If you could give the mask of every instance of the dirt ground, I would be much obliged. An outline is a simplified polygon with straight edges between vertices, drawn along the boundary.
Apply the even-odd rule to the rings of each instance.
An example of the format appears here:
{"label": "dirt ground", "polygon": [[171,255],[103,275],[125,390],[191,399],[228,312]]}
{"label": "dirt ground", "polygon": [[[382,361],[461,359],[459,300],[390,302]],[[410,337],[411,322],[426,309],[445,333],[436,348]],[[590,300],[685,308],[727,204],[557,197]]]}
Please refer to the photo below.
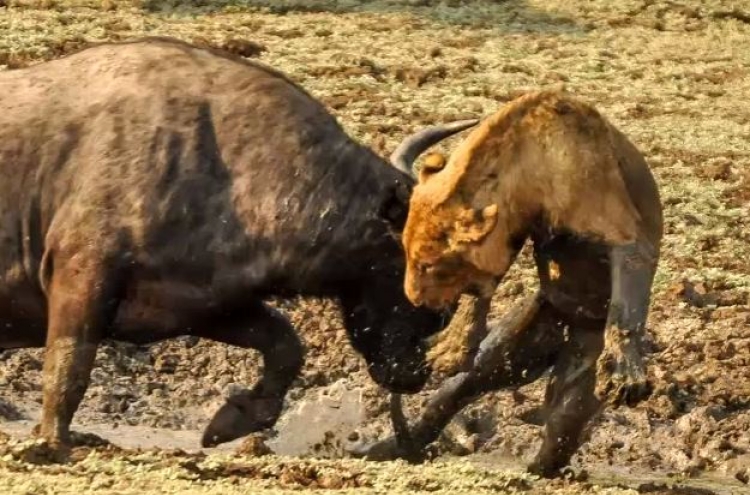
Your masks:
{"label": "dirt ground", "polygon": [[[76,429],[101,435],[117,445],[79,451],[80,461],[66,466],[48,465],[25,439],[40,409],[42,350],[0,351],[0,428],[15,437],[0,442],[0,491],[7,493],[123,493],[288,493],[314,489],[356,493],[443,493],[750,494],[750,213],[750,5],[734,1],[590,0],[477,1],[445,0],[253,1],[249,0],[135,1],[0,0],[0,70],[10,70],[62,55],[88,41],[113,40],[158,34],[222,47],[280,68],[326,103],[350,133],[383,154],[390,152],[403,135],[430,123],[488,115],[525,90],[561,85],[600,108],[645,154],[659,183],[666,214],[666,234],[650,317],[650,370],[657,387],[651,399],[634,409],[608,410],[597,420],[590,439],[574,459],[574,467],[588,471],[590,480],[543,482],[523,474],[522,467],[540,445],[538,415],[545,382],[488,395],[459,415],[438,443],[443,455],[427,466],[367,463],[344,458],[347,445],[390,435],[386,395],[372,383],[347,342],[334,300],[275,301],[297,324],[308,348],[305,370],[290,394],[285,415],[264,441],[278,456],[257,456],[259,449],[240,441],[201,454],[198,435],[228,393],[253,384],[261,364],[257,354],[189,337],[144,347],[112,343],[101,347],[91,386],[74,422]],[[497,292],[492,312],[497,316],[537,286],[528,246]],[[430,389],[406,401],[413,418],[440,380],[436,376]],[[446,152],[457,142],[453,138],[438,148]]]}

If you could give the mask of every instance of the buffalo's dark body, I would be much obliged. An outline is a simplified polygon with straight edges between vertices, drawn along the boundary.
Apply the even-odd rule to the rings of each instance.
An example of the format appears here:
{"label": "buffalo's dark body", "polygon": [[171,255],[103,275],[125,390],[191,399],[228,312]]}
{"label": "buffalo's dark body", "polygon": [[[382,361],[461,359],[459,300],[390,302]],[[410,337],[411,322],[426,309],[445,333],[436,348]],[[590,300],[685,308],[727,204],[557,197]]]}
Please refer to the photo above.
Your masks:
{"label": "buffalo's dark body", "polygon": [[188,333],[261,350],[266,365],[263,379],[253,390],[230,400],[217,415],[203,443],[214,444],[274,424],[283,398],[302,363],[301,345],[285,318],[261,302],[266,296],[305,295],[340,297],[352,345],[367,358],[374,379],[394,391],[417,391],[427,378],[422,338],[440,328],[439,314],[411,307],[402,292],[403,254],[395,234],[403,225],[411,180],[368,149],[350,139],[323,106],[281,74],[245,60],[167,39],[154,38],[134,42],[99,45],[48,63],[0,75],[0,349],[46,345],[44,407],[40,433],[54,444],[66,445],[68,424],[85,390],[96,344],[104,337],[143,344]]}

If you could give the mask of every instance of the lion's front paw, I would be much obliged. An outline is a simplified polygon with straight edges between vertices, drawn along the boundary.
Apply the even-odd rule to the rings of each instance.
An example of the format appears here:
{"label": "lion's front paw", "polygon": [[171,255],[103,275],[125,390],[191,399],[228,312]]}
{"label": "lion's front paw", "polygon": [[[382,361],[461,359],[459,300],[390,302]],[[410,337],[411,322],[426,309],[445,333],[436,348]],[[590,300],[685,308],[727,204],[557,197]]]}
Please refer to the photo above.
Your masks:
{"label": "lion's front paw", "polygon": [[650,396],[654,387],[647,377],[643,363],[638,359],[616,352],[606,352],[598,359],[597,382],[595,393],[598,399],[607,404],[616,408],[622,405],[633,407]]}

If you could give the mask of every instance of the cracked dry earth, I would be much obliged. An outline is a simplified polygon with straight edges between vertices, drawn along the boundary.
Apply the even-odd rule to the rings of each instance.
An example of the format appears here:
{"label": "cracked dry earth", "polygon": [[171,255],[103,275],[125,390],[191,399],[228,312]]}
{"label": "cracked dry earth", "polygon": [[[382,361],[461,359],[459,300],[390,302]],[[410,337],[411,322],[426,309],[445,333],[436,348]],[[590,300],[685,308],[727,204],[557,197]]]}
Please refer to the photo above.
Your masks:
{"label": "cracked dry earth", "polygon": [[[254,383],[261,363],[257,354],[189,337],[144,347],[110,343],[100,348],[91,386],[75,419],[76,430],[98,434],[116,444],[79,449],[79,461],[67,466],[48,465],[26,437],[40,410],[42,350],[21,350],[0,352],[0,429],[14,437],[0,441],[0,489],[7,493],[77,493],[89,487],[104,493],[280,493],[314,488],[356,493],[587,493],[750,494],[750,277],[750,4],[725,1],[448,1],[141,1],[0,0],[0,66],[6,71],[63,55],[87,42],[158,34],[221,47],[280,68],[326,103],[350,133],[385,155],[405,134],[431,123],[490,114],[524,90],[560,85],[593,103],[645,152],[660,186],[666,214],[666,233],[649,322],[650,370],[657,387],[651,399],[634,409],[608,410],[597,422],[589,440],[574,459],[574,466],[589,471],[589,481],[543,482],[524,475],[521,468],[540,444],[539,412],[545,379],[529,386],[488,395],[458,415],[438,443],[443,456],[427,466],[412,467],[399,463],[378,464],[342,459],[346,445],[390,434],[386,395],[373,384],[345,338],[335,300],[274,301],[298,326],[307,346],[307,362],[288,399],[285,413],[275,432],[199,453],[199,433],[228,393]],[[496,293],[492,314],[499,315],[537,286],[528,247]],[[436,376],[430,389],[405,401],[413,418],[439,381]],[[455,137],[437,148],[447,152],[456,142]]]}

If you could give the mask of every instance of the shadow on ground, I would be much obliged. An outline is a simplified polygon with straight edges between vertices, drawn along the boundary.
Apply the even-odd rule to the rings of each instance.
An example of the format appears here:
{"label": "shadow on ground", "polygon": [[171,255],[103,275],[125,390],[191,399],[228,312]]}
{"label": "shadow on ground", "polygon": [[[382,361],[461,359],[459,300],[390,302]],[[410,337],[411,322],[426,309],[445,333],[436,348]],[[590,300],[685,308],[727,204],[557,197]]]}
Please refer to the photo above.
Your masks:
{"label": "shadow on ground", "polygon": [[142,8],[150,12],[168,12],[172,13],[197,14],[221,11],[258,11],[280,15],[300,13],[334,13],[338,14],[359,13],[392,14],[411,14],[419,18],[448,25],[470,25],[483,28],[493,28],[505,32],[543,32],[554,33],[583,31],[572,18],[540,10],[521,0],[494,1],[490,0],[421,0],[415,1],[399,0],[223,0],[143,0]]}

